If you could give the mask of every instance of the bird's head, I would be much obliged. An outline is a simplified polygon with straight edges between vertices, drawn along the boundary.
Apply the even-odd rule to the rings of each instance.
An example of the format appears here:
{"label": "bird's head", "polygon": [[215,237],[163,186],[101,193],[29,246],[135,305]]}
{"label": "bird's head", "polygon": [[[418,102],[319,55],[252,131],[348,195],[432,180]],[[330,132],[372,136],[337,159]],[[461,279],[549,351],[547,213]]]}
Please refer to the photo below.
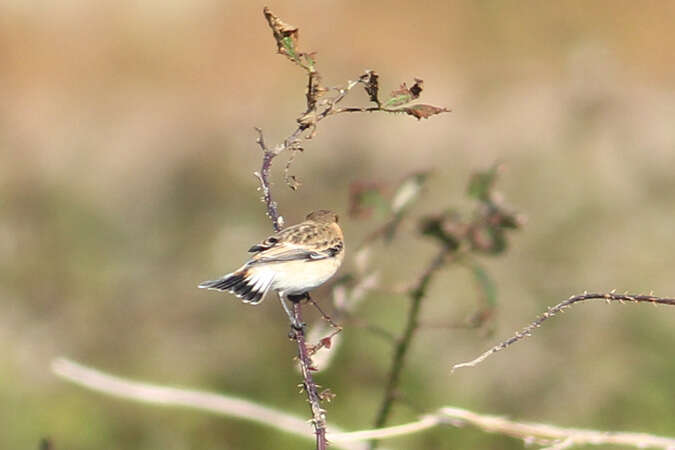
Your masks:
{"label": "bird's head", "polygon": [[322,223],[338,223],[338,217],[336,213],[332,211],[328,210],[318,210],[314,211],[307,215],[306,219],[311,220]]}

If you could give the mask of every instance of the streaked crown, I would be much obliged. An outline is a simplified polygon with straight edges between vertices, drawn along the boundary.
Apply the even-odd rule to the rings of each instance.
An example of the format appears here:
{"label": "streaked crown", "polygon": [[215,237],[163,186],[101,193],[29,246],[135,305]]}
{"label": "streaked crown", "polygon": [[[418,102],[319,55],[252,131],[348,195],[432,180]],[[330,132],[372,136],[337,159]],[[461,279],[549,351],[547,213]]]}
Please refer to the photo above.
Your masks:
{"label": "streaked crown", "polygon": [[338,218],[337,214],[332,211],[328,210],[318,210],[314,211],[307,215],[306,220],[311,220],[322,223],[338,223]]}

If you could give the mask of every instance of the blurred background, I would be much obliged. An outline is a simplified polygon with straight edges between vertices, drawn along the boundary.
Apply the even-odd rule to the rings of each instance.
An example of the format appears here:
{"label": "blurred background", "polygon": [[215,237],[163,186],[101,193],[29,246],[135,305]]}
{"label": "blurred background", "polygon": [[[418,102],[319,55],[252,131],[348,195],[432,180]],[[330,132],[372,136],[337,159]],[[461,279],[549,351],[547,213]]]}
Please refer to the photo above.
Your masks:
{"label": "blurred background", "polygon": [[[184,409],[151,407],[90,392],[53,376],[49,361],[60,355],[129,378],[232,394],[305,416],[308,405],[295,388],[300,376],[291,367],[295,346],[286,339],[288,325],[276,299],[251,308],[228,295],[196,290],[196,283],[230,271],[241,263],[249,246],[271,231],[252,172],[261,164],[253,126],[262,127],[270,144],[293,132],[295,119],[304,109],[304,74],[277,53],[259,3],[244,1],[5,1],[0,2],[0,385],[0,449],[36,449],[41,438],[50,437],[56,449],[209,449],[310,448],[309,442],[256,425]],[[349,250],[382,221],[348,217],[349,186],[359,179],[393,185],[415,170],[434,169],[425,194],[410,212],[415,217],[452,207],[470,211],[464,188],[471,173],[501,161],[505,167],[498,185],[508,204],[527,216],[527,226],[513,235],[506,255],[483,261],[497,284],[499,304],[491,335],[484,330],[425,329],[416,337],[401,385],[411,405],[398,404],[389,424],[403,423],[444,404],[557,425],[675,435],[675,310],[641,305],[583,304],[548,322],[534,337],[492,357],[480,366],[449,375],[450,364],[470,359],[524,325],[549,306],[577,292],[617,290],[674,296],[675,214],[675,67],[673,63],[675,3],[650,1],[488,2],[270,1],[268,6],[283,19],[300,28],[300,48],[318,51],[318,66],[326,85],[340,85],[369,69],[378,70],[383,94],[418,76],[426,82],[421,101],[451,108],[453,112],[422,121],[403,116],[351,115],[326,119],[291,169],[304,183],[298,192],[289,191],[281,178],[284,159],[276,160],[274,193],[288,222],[300,221],[309,210],[328,207],[340,212]],[[382,393],[392,347],[364,329],[347,326],[331,367],[316,378],[338,395],[328,408],[329,421],[350,431],[371,427]],[[381,247],[381,289],[415,279],[435,252],[434,243],[419,236],[411,219],[391,245]],[[448,267],[435,279],[421,314],[438,322],[462,320],[476,310],[476,287],[466,271]],[[386,442],[387,448],[523,448],[518,440],[450,426]],[[409,303],[404,296],[375,292],[365,300],[358,316],[396,332],[402,328]],[[363,105],[367,97],[360,92],[346,101]],[[328,298],[328,286],[317,291],[316,298]]]}

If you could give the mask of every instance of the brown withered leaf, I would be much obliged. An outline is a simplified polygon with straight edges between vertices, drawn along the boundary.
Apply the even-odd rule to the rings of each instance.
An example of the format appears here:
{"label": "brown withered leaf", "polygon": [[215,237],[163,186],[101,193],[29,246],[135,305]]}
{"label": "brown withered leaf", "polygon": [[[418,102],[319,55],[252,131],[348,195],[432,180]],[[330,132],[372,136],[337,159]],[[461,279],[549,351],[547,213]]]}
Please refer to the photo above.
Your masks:
{"label": "brown withered leaf", "polygon": [[278,47],[278,52],[285,55],[294,62],[299,62],[296,46],[298,38],[298,28],[284,22],[267,7],[264,7],[263,12],[266,19],[272,31]]}
{"label": "brown withered leaf", "polygon": [[321,87],[321,77],[319,73],[314,71],[309,71],[308,83],[306,93],[307,111],[311,111],[315,109],[318,98],[325,92],[325,88]]}
{"label": "brown withered leaf", "polygon": [[413,100],[414,99],[418,98],[421,93],[423,89],[423,80],[418,78],[413,79],[415,82],[411,88],[410,87],[410,92],[412,96]]}
{"label": "brown withered leaf", "polygon": [[398,89],[391,92],[391,97],[385,102],[384,107],[394,107],[406,104],[413,100],[417,99],[420,95],[423,89],[423,80],[416,78],[414,84],[409,89],[404,81]]}
{"label": "brown withered leaf", "polygon": [[401,109],[401,111],[414,117],[419,120],[423,118],[428,118],[435,115],[445,112],[449,112],[450,110],[446,108],[442,107],[437,107],[432,105],[424,104],[419,104],[406,107]]}
{"label": "brown withered leaf", "polygon": [[362,75],[360,79],[364,84],[365,90],[369,96],[370,101],[375,102],[379,107],[380,103],[378,96],[379,88],[378,78],[379,80],[379,75],[375,72],[371,70],[367,70],[364,75]]}

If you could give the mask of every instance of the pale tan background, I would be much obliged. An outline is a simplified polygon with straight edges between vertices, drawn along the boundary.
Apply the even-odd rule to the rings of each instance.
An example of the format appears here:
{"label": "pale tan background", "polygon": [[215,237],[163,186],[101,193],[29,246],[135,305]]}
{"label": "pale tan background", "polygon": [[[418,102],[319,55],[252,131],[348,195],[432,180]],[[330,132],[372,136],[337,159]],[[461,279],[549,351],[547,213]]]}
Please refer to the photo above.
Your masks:
{"label": "pale tan background", "polygon": [[[251,173],[260,162],[252,126],[263,126],[271,143],[289,134],[304,102],[303,74],[278,55],[258,3],[245,1],[41,2],[4,0],[0,5],[0,424],[0,448],[36,448],[40,437],[51,436],[56,449],[211,449],[306,448],[307,443],[258,426],[184,410],[156,408],[110,399],[63,383],[48,372],[50,359],[60,354],[129,377],[235,394],[304,415],[306,403],[296,392],[285,320],[276,302],[248,308],[232,298],[195,290],[196,282],[228,271],[241,261],[249,245],[269,231]],[[402,387],[417,408],[428,410],[446,404],[564,425],[675,435],[675,311],[650,306],[585,304],[548,323],[534,338],[492,358],[478,368],[449,376],[449,364],[470,358],[535,317],[543,308],[582,290],[625,290],[674,296],[675,212],[675,63],[675,3],[662,1],[497,2],[467,1],[442,2],[274,1],[268,6],[300,29],[301,46],[318,51],[319,67],[328,85],[338,85],[370,68],[379,71],[385,92],[416,76],[425,79],[424,101],[450,107],[454,112],[425,121],[378,115],[339,117],[327,120],[293,167],[305,186],[293,194],[278,181],[274,191],[288,220],[299,220],[310,208],[331,207],[341,212],[349,246],[376,224],[347,218],[348,185],[355,180],[395,181],[414,170],[434,168],[428,194],[414,210],[419,215],[454,205],[469,208],[463,189],[471,172],[501,160],[507,167],[499,186],[509,202],[529,217],[526,228],[514,236],[507,256],[485,262],[499,285],[499,309],[494,337],[471,331],[432,330],[417,336]],[[349,430],[371,426],[391,351],[380,339],[362,330],[348,328],[334,367],[318,380],[339,395],[329,409],[329,418]],[[475,287],[462,269],[448,269],[434,282],[423,316],[457,321],[474,311]],[[474,431],[448,428],[390,442],[390,448],[522,448],[519,442]],[[406,234],[383,252],[383,278],[393,283],[414,278],[434,250],[407,225]],[[366,318],[396,331],[401,326],[407,303],[396,296],[374,295],[360,313]],[[392,423],[413,419],[418,412],[400,405]]]}

